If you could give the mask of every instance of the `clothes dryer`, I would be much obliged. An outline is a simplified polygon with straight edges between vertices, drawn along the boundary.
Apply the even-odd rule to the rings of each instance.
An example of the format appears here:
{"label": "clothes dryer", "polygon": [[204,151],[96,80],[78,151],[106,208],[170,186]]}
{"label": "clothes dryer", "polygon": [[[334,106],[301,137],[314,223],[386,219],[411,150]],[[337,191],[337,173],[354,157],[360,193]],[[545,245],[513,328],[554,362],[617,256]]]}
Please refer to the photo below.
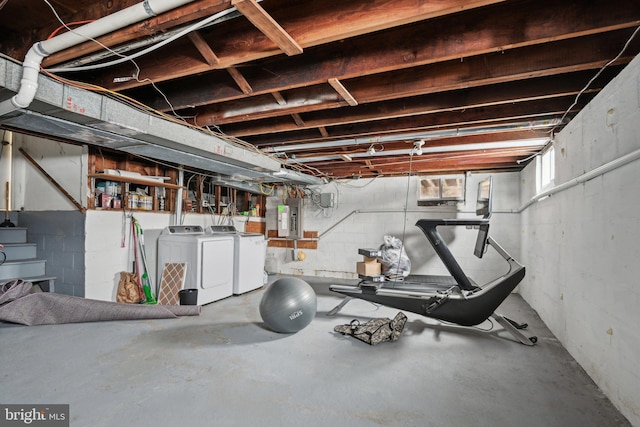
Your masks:
{"label": "clothes dryer", "polygon": [[264,270],[266,254],[266,241],[263,234],[257,233],[239,232],[234,226],[226,225],[221,226],[210,226],[207,231],[213,235],[230,235],[234,237],[235,241],[234,264],[234,275],[233,294],[238,295],[260,288],[264,285]]}
{"label": "clothes dryer", "polygon": [[165,263],[174,263],[187,262],[187,271],[185,288],[194,288],[198,290],[197,305],[204,305],[233,295],[234,273],[235,240],[233,235],[205,233],[202,226],[169,226],[164,229],[158,240],[158,278],[162,277],[162,270]]}

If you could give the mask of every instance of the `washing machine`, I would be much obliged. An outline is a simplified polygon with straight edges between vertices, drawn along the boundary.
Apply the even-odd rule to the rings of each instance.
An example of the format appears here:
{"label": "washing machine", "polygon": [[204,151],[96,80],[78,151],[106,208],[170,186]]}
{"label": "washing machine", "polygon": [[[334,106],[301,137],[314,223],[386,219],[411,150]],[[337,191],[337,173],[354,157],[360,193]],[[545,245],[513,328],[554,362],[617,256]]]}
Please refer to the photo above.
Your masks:
{"label": "washing machine", "polygon": [[218,226],[210,226],[207,231],[212,235],[231,235],[235,240],[234,263],[234,271],[233,294],[238,295],[257,289],[264,285],[264,270],[266,254],[266,241],[263,235],[259,233],[239,232],[234,226],[228,225],[222,225]]}
{"label": "washing machine", "polygon": [[169,226],[164,229],[158,239],[158,277],[162,278],[162,270],[165,263],[187,263],[187,274],[184,288],[194,288],[198,290],[197,305],[204,305],[233,295],[235,239],[232,235],[205,233],[202,226]]}

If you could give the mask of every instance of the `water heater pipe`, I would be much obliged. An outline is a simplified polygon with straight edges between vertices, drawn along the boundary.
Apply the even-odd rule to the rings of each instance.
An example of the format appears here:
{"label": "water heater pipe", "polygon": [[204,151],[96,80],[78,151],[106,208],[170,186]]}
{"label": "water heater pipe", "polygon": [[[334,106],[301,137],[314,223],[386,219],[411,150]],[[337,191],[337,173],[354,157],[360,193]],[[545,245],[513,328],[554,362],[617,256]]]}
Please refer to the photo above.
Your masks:
{"label": "water heater pipe", "polygon": [[22,108],[27,108],[35,97],[38,86],[37,81],[42,60],[47,56],[69,48],[91,39],[99,37],[167,11],[189,3],[195,0],[145,0],[145,1],[121,10],[73,30],[34,44],[29,50],[23,63],[23,73],[18,93],[10,99],[0,103],[0,116]]}

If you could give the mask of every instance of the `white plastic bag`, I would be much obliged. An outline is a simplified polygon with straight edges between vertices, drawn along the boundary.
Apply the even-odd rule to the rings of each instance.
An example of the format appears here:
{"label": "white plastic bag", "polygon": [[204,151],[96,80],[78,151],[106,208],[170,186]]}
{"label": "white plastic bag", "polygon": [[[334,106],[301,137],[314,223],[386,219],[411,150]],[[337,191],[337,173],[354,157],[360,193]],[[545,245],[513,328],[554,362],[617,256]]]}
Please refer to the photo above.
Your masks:
{"label": "white plastic bag", "polygon": [[382,257],[380,261],[382,265],[382,274],[390,278],[402,278],[406,277],[410,274],[411,266],[411,262],[405,250],[401,240],[393,236],[385,235],[384,238],[384,243],[380,248],[382,252]]}

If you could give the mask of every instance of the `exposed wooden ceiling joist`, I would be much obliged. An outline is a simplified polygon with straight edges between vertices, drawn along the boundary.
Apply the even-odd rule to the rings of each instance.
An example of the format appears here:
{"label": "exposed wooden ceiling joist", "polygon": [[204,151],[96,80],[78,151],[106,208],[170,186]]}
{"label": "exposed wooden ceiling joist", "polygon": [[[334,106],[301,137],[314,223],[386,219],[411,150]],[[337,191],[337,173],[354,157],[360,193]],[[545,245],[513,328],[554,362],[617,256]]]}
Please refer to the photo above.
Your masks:
{"label": "exposed wooden ceiling joist", "polygon": [[[440,19],[435,22],[427,22],[394,29],[389,32],[375,33],[365,38],[357,38],[313,50],[311,62],[307,56],[264,61],[247,68],[245,74],[252,83],[255,94],[325,83],[329,78],[337,78],[344,82],[352,78],[449,61],[505,51],[512,48],[546,43],[589,34],[598,34],[619,27],[625,28],[640,25],[640,11],[634,16],[629,16],[628,7],[618,9],[607,1],[599,0],[600,7],[614,7],[615,13],[596,18],[580,11],[585,7],[584,3],[577,0],[568,5],[551,2],[533,5],[540,2],[517,2],[505,5],[506,11],[490,9]],[[160,85],[176,107],[205,105],[212,100],[218,102],[239,98],[244,94],[216,85],[215,74],[204,83],[200,78],[178,80],[169,88]],[[159,99],[157,92],[147,90],[136,95],[155,108],[162,109],[166,107]],[[582,50],[589,49],[588,41],[574,43],[583,46]],[[536,10],[553,11],[540,14],[531,12],[532,8]],[[100,83],[113,86],[109,77]],[[202,96],[202,89],[211,95],[206,97]],[[623,32],[627,37],[632,31]]]}
{"label": "exposed wooden ceiling joist", "polygon": [[[126,56],[201,20],[216,18],[214,22],[130,62],[101,69],[60,74],[77,81],[96,84],[121,93],[156,110],[168,112],[246,142],[281,158],[288,168],[293,154],[309,173],[337,177],[349,177],[468,171],[519,170],[538,152],[551,133],[558,131],[640,51],[640,9],[636,0],[441,0],[435,3],[418,0],[316,0],[310,3],[293,0],[196,0],[177,9],[117,31],[98,39]],[[23,0],[6,2],[0,15],[0,52],[21,61],[28,47],[62,27],[48,6],[40,0]],[[64,22],[93,20],[135,4],[141,0],[51,0]],[[92,64],[110,59],[101,46],[89,42],[45,58],[45,68],[73,60]],[[408,156],[414,137],[424,137],[431,150],[420,156]],[[345,162],[339,155],[352,157]]]}
{"label": "exposed wooden ceiling joist", "polygon": [[272,41],[284,52],[288,55],[296,55],[302,53],[303,49],[298,44],[255,0],[232,0],[232,5],[234,6],[268,38]]}
{"label": "exposed wooden ceiling joist", "polygon": [[[421,21],[450,13],[496,3],[500,3],[505,0],[478,0],[474,1],[452,0],[444,0],[436,3],[411,0],[380,0],[373,2],[337,2],[333,0],[316,0],[318,1],[297,3],[294,9],[284,1],[275,1],[268,11],[304,49],[409,23]],[[160,49],[161,54],[138,60],[138,64],[143,71],[140,76],[142,81],[130,81],[113,86],[113,76],[130,74],[132,66],[127,64],[114,67],[101,75],[97,75],[93,83],[112,89],[121,90],[148,84],[144,79],[148,79],[157,83],[170,79],[206,72],[209,68],[200,61],[194,61],[189,51],[189,44],[179,40],[170,46]],[[211,37],[205,37],[220,59],[221,68],[266,58],[280,54],[281,50],[259,31],[235,21],[223,23],[210,30]],[[349,26],[345,25],[341,17],[348,17]],[[236,40],[239,36],[244,40],[240,45]]]}

